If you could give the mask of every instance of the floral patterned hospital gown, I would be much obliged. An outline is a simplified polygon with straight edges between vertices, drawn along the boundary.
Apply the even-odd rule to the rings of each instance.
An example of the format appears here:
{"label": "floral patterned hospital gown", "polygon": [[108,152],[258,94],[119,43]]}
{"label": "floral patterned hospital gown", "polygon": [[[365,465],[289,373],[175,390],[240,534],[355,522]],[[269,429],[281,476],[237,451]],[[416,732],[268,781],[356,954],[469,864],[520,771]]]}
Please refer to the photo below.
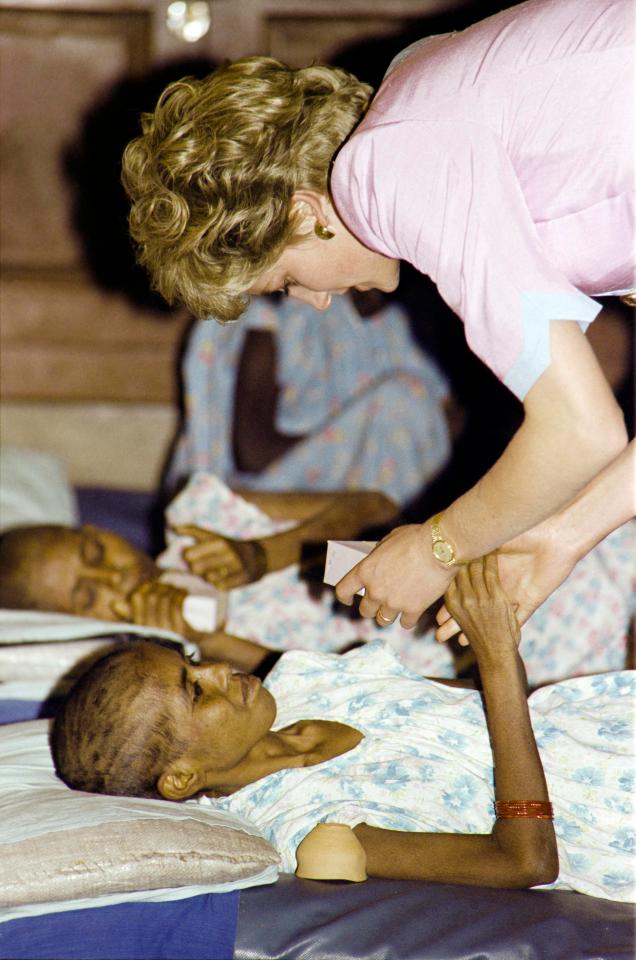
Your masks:
{"label": "floral patterned hospital gown", "polygon": [[[236,486],[260,490],[378,489],[403,504],[419,494],[441,470],[450,455],[450,439],[443,405],[449,391],[446,380],[434,362],[414,340],[405,311],[396,303],[389,303],[371,317],[362,319],[348,296],[338,296],[325,313],[291,298],[277,302],[271,297],[254,297],[239,324],[222,326],[212,320],[199,321],[190,334],[183,366],[186,420],[169,471],[170,483],[201,470],[216,474]],[[275,425],[281,433],[304,438],[260,473],[239,472],[234,463],[232,437],[236,377],[247,331],[268,330],[276,341],[278,394]]]}
{"label": "floral patterned hospital gown", "polygon": [[[634,611],[634,558],[636,554],[636,520],[614,532],[579,563],[565,583],[547,600],[522,629],[521,651],[531,686],[580,674],[622,669],[625,665],[629,620]],[[455,676],[454,662],[448,645],[435,642],[433,629],[422,632],[404,630],[398,622],[382,629],[372,620],[359,618],[351,609],[335,603],[334,589],[325,587],[316,594],[299,576],[296,565],[265,576],[261,581],[229,592],[226,631],[283,650],[298,648],[339,652],[358,642],[385,639],[405,664],[418,674],[442,677]],[[191,523],[237,539],[268,535],[293,524],[276,522],[232,491],[218,478],[206,473],[196,473],[166,511],[168,550],[157,559],[162,568],[182,568],[181,550],[192,540],[174,535],[170,526]]]}
{"label": "floral patterned hospital gown", "polygon": [[[284,654],[266,682],[278,705],[276,730],[302,719],[325,719],[349,724],[364,733],[364,739],[352,751],[314,766],[278,771],[222,800],[200,800],[222,806],[255,822],[281,853],[283,871],[294,872],[296,847],[317,822],[360,823],[405,831],[490,833],[493,822],[493,772],[492,757],[480,694],[472,690],[447,686],[416,676],[400,663],[385,644],[376,641],[342,656],[299,651]],[[528,702],[554,808],[560,863],[559,877],[554,886],[609,899],[634,900],[634,755],[633,704],[636,682],[634,670],[564,681],[534,692]]]}

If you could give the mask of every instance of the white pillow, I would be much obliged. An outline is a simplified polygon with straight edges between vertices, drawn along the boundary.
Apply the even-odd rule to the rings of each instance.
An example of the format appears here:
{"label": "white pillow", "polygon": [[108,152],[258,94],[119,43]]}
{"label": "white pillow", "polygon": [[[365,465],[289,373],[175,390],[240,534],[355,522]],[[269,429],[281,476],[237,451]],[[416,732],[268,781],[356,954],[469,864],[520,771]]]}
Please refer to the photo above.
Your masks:
{"label": "white pillow", "polygon": [[38,451],[7,446],[0,449],[0,532],[15,526],[51,523],[73,526],[79,524],[79,512],[75,493],[68,479],[66,468],[62,460],[50,454]]}
{"label": "white pillow", "polygon": [[187,655],[197,656],[198,648],[171,631],[121,622],[111,622],[54,612],[0,609],[0,683],[33,681],[48,686],[47,695],[54,687],[58,694],[72,683],[78,670],[87,667],[90,659],[104,651],[112,642],[111,635],[130,633],[138,635],[162,637],[182,644]]}
{"label": "white pillow", "polygon": [[22,916],[135,900],[177,899],[205,892],[223,891],[276,881],[280,856],[254,825],[232,814],[196,804],[94,795],[71,790],[56,777],[48,744],[48,721],[39,720],[0,727],[0,922]]}

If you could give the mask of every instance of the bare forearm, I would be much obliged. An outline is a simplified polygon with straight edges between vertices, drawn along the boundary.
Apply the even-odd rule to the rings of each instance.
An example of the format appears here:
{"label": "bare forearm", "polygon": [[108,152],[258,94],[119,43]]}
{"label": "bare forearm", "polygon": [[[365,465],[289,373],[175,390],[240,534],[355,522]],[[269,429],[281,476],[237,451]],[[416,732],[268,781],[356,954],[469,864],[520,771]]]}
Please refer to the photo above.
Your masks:
{"label": "bare forearm", "polygon": [[558,534],[562,547],[578,560],[612,531],[636,515],[636,440],[632,440],[630,444],[573,499],[551,519],[551,526]]}
{"label": "bare forearm", "polygon": [[258,669],[267,657],[271,655],[272,650],[253,641],[226,633],[223,629],[219,629],[212,633],[198,636],[197,643],[203,660],[213,660],[227,662],[238,670],[251,673]]}
{"label": "bare forearm", "polygon": [[449,610],[461,626],[475,652],[481,679],[486,717],[493,755],[495,778],[495,796],[497,800],[548,800],[544,774],[531,723],[527,699],[527,683],[524,665],[518,651],[520,631],[511,602],[504,592],[498,577],[497,555],[492,554],[462,567],[447,592],[445,600]]}
{"label": "bare forearm", "polygon": [[246,334],[238,368],[235,388],[233,430],[233,449],[236,468],[247,472],[260,473],[271,463],[291,450],[303,438],[299,436],[289,436],[279,432],[276,425],[276,413],[280,391],[277,382],[277,351],[276,338],[270,331],[249,329]]}
{"label": "bare forearm", "polygon": [[[523,662],[518,652],[520,631],[512,606],[499,581],[497,556],[493,554],[462,568],[446,594],[446,603],[458,619],[476,654],[482,685],[484,704],[493,757],[495,801],[549,801],[549,796],[544,773],[531,722],[527,699],[527,681]],[[555,876],[558,871],[557,847],[551,820],[517,818],[509,819],[498,818],[493,825],[492,840],[505,859],[510,858],[523,875]]]}
{"label": "bare forearm", "polygon": [[[496,800],[549,801],[549,795],[542,764],[533,731],[526,696],[526,681],[525,668],[517,652],[506,649],[494,662],[480,663],[480,668],[488,725],[493,752]],[[558,874],[558,855],[552,822],[539,819],[515,819],[496,819],[492,832],[492,838],[503,855],[518,865],[522,874],[535,872],[547,882]]]}
{"label": "bare forearm", "polygon": [[520,533],[538,524],[573,498],[578,492],[621,448],[621,441],[599,446],[577,438],[568,430],[554,427],[547,433],[527,420],[507,447],[503,455],[475,486],[451,505],[444,514],[444,530],[456,546],[461,559],[471,559],[496,549]]}
{"label": "bare forearm", "polygon": [[368,527],[387,523],[395,518],[397,507],[386,495],[374,491],[346,492],[331,496],[327,504],[313,516],[290,530],[260,540],[266,554],[268,570],[276,570],[300,561],[304,544],[323,542],[330,538],[348,539],[356,537],[361,531]]}
{"label": "bare forearm", "polygon": [[500,653],[496,662],[486,665],[480,662],[480,672],[495,768],[495,799],[512,800],[548,800],[547,787],[540,757],[532,729],[526,695],[526,675],[522,660],[516,652],[509,651]]}
{"label": "bare forearm", "polygon": [[388,522],[394,518],[398,511],[397,505],[382,493],[371,491],[305,491],[301,490],[265,491],[238,488],[234,491],[267,514],[271,519],[287,519],[301,521],[313,518],[338,500],[349,503],[352,510],[357,514],[359,503],[369,501],[371,508],[371,522],[378,523]]}
{"label": "bare forearm", "polygon": [[524,401],[525,420],[500,458],[478,484],[460,498],[445,513],[445,531],[455,542],[461,557],[468,559],[486,554],[542,521],[572,499],[626,447],[627,437],[623,416],[587,340],[574,322],[553,321],[551,328],[551,363],[528,393]]}
{"label": "bare forearm", "polygon": [[[360,824],[353,829],[366,852],[368,875],[402,879],[421,879],[439,882],[522,888],[548,882],[556,876],[558,864],[551,822],[531,820],[497,820],[490,835],[432,834],[408,834]],[[525,694],[525,671],[517,654],[505,653],[494,664],[482,663],[485,697],[495,765],[495,794],[497,799],[548,800],[548,795],[540,759],[532,732]]]}

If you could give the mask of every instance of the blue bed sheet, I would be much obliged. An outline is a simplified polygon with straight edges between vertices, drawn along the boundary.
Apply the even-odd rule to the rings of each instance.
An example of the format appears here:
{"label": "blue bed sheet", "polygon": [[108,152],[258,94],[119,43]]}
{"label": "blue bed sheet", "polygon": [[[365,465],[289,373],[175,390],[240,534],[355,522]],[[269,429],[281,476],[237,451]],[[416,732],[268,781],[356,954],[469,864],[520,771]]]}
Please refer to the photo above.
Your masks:
{"label": "blue bed sheet", "polygon": [[0,725],[38,719],[45,719],[53,717],[60,701],[55,699],[51,699],[44,701],[38,701],[19,699],[0,699]]}
{"label": "blue bed sheet", "polygon": [[4,960],[132,960],[231,960],[234,950],[239,900],[239,891],[226,893],[206,894],[182,900],[158,903],[128,903],[98,908],[71,911],[9,921],[0,925],[0,957]]}

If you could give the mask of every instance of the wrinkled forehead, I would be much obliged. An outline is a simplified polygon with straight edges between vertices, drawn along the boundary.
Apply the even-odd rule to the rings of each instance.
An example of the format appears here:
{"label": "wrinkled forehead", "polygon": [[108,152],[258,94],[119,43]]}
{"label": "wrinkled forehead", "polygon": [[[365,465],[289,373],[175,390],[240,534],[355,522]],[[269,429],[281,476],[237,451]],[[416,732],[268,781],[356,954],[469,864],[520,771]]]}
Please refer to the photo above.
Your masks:
{"label": "wrinkled forehead", "polygon": [[183,672],[186,667],[186,659],[182,649],[169,643],[157,642],[141,642],[137,648],[137,661],[139,668],[149,681],[166,690],[182,688],[182,682]]}
{"label": "wrinkled forehead", "polygon": [[49,531],[43,536],[35,536],[29,540],[23,553],[20,568],[16,573],[23,582],[32,603],[39,608],[70,612],[70,594],[77,577],[80,563],[81,535],[77,530],[60,528],[59,530]]}
{"label": "wrinkled forehead", "polygon": [[148,693],[165,694],[171,690],[179,688],[181,681],[181,675],[186,663],[185,658],[180,648],[170,646],[167,640],[165,647],[162,641],[148,640],[140,638],[134,640],[124,639],[118,644],[106,674],[109,678],[109,684],[129,688],[129,692],[144,690]]}
{"label": "wrinkled forehead", "polygon": [[81,550],[82,534],[81,529],[61,527],[39,534],[36,529],[30,538],[25,552],[30,562],[46,562],[50,560],[71,560],[79,556]]}

